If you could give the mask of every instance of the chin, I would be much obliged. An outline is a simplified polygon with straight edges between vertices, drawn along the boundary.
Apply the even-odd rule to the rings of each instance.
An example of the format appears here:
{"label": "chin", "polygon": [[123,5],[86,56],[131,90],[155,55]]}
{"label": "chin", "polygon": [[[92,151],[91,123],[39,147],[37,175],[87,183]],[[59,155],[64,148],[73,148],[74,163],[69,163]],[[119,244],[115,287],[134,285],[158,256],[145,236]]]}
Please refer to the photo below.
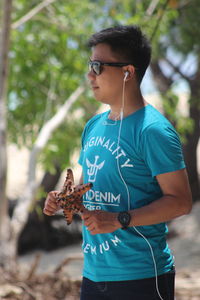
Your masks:
{"label": "chin", "polygon": [[99,102],[104,103],[102,104],[107,104],[107,105],[111,104],[111,101],[110,101],[98,93],[97,92],[95,93],[94,91],[93,95],[94,93],[94,98]]}
{"label": "chin", "polygon": [[109,106],[110,102],[108,100],[100,98],[101,97],[95,97],[95,99],[99,102],[103,103],[104,104],[108,104]]}
{"label": "chin", "polygon": [[104,103],[104,102],[101,96],[94,92],[93,94],[95,99],[100,102]]}

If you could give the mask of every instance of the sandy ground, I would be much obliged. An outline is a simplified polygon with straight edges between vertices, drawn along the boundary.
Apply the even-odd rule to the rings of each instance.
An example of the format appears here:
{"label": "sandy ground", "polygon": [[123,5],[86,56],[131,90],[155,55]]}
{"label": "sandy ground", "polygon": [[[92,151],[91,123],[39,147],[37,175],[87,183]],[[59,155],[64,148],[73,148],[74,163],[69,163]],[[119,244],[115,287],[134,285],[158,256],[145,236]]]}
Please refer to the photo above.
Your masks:
{"label": "sandy ground", "polygon": [[189,215],[178,218],[171,223],[168,229],[174,231],[178,234],[175,238],[169,240],[169,244],[175,256],[175,262],[178,270],[182,271],[185,269],[200,270],[200,212],[200,201],[194,205],[192,211]]}
{"label": "sandy ground", "polygon": [[71,279],[75,280],[77,279],[81,279],[82,275],[83,256],[82,253],[81,248],[81,244],[77,244],[70,246],[61,248],[57,250],[48,252],[42,251],[34,251],[28,254],[19,257],[19,263],[24,267],[28,269],[29,269],[38,253],[40,256],[39,264],[37,269],[37,273],[46,273],[54,271],[60,264],[68,258],[74,258],[65,265],[64,270],[65,274],[69,274]]}

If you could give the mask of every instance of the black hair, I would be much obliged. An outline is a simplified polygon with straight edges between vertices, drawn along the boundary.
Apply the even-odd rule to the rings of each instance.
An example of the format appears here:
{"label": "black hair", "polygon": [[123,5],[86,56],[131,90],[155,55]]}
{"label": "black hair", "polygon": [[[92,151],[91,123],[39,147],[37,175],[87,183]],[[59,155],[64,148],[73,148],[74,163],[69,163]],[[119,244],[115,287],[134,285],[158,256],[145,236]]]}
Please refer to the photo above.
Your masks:
{"label": "black hair", "polygon": [[118,26],[112,27],[104,29],[96,33],[91,36],[88,42],[88,46],[91,48],[96,46],[97,44],[104,43],[109,45],[113,53],[119,56],[125,62],[132,62],[136,69],[136,74],[139,85],[140,84],[146,71],[146,70],[150,63],[151,57],[151,47],[149,41],[138,26],[132,25],[126,26],[120,25]]}

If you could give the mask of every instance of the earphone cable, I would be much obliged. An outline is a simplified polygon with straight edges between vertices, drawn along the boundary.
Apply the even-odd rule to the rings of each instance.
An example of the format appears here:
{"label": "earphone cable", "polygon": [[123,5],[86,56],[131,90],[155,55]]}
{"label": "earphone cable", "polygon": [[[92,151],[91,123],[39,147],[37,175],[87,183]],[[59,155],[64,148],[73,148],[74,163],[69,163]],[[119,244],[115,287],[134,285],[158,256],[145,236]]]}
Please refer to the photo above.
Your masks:
{"label": "earphone cable", "polygon": [[[147,238],[134,226],[133,225],[133,229],[144,239],[148,246],[149,246],[153,262],[154,266],[155,273],[156,289],[158,295],[160,299],[160,300],[164,300],[161,295],[159,290],[158,283],[158,275],[156,262],[155,257],[152,246],[151,245]],[[124,112],[125,96],[125,90],[126,76],[125,76],[123,81],[122,96],[122,105],[120,113],[120,122],[118,135],[117,142],[117,149],[119,149],[120,143],[121,133],[123,121]],[[117,164],[118,172],[123,183],[126,189],[128,201],[128,210],[132,209],[131,208],[130,201],[130,193],[127,185],[125,180],[124,179],[120,169],[119,160],[117,157]],[[118,150],[117,151],[118,153]]]}

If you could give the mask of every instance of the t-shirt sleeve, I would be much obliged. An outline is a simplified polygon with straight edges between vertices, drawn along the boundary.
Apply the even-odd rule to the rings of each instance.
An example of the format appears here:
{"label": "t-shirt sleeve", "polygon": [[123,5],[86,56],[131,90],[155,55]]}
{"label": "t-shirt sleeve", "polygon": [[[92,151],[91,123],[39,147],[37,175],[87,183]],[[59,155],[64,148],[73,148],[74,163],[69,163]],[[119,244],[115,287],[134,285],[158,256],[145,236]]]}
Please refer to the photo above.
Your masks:
{"label": "t-shirt sleeve", "polygon": [[179,137],[176,131],[172,126],[168,125],[163,126],[158,124],[153,124],[144,130],[141,137],[141,145],[140,150],[142,154],[143,159],[150,170],[153,177],[160,174],[176,171],[185,168],[185,165],[183,157],[182,148]]}

